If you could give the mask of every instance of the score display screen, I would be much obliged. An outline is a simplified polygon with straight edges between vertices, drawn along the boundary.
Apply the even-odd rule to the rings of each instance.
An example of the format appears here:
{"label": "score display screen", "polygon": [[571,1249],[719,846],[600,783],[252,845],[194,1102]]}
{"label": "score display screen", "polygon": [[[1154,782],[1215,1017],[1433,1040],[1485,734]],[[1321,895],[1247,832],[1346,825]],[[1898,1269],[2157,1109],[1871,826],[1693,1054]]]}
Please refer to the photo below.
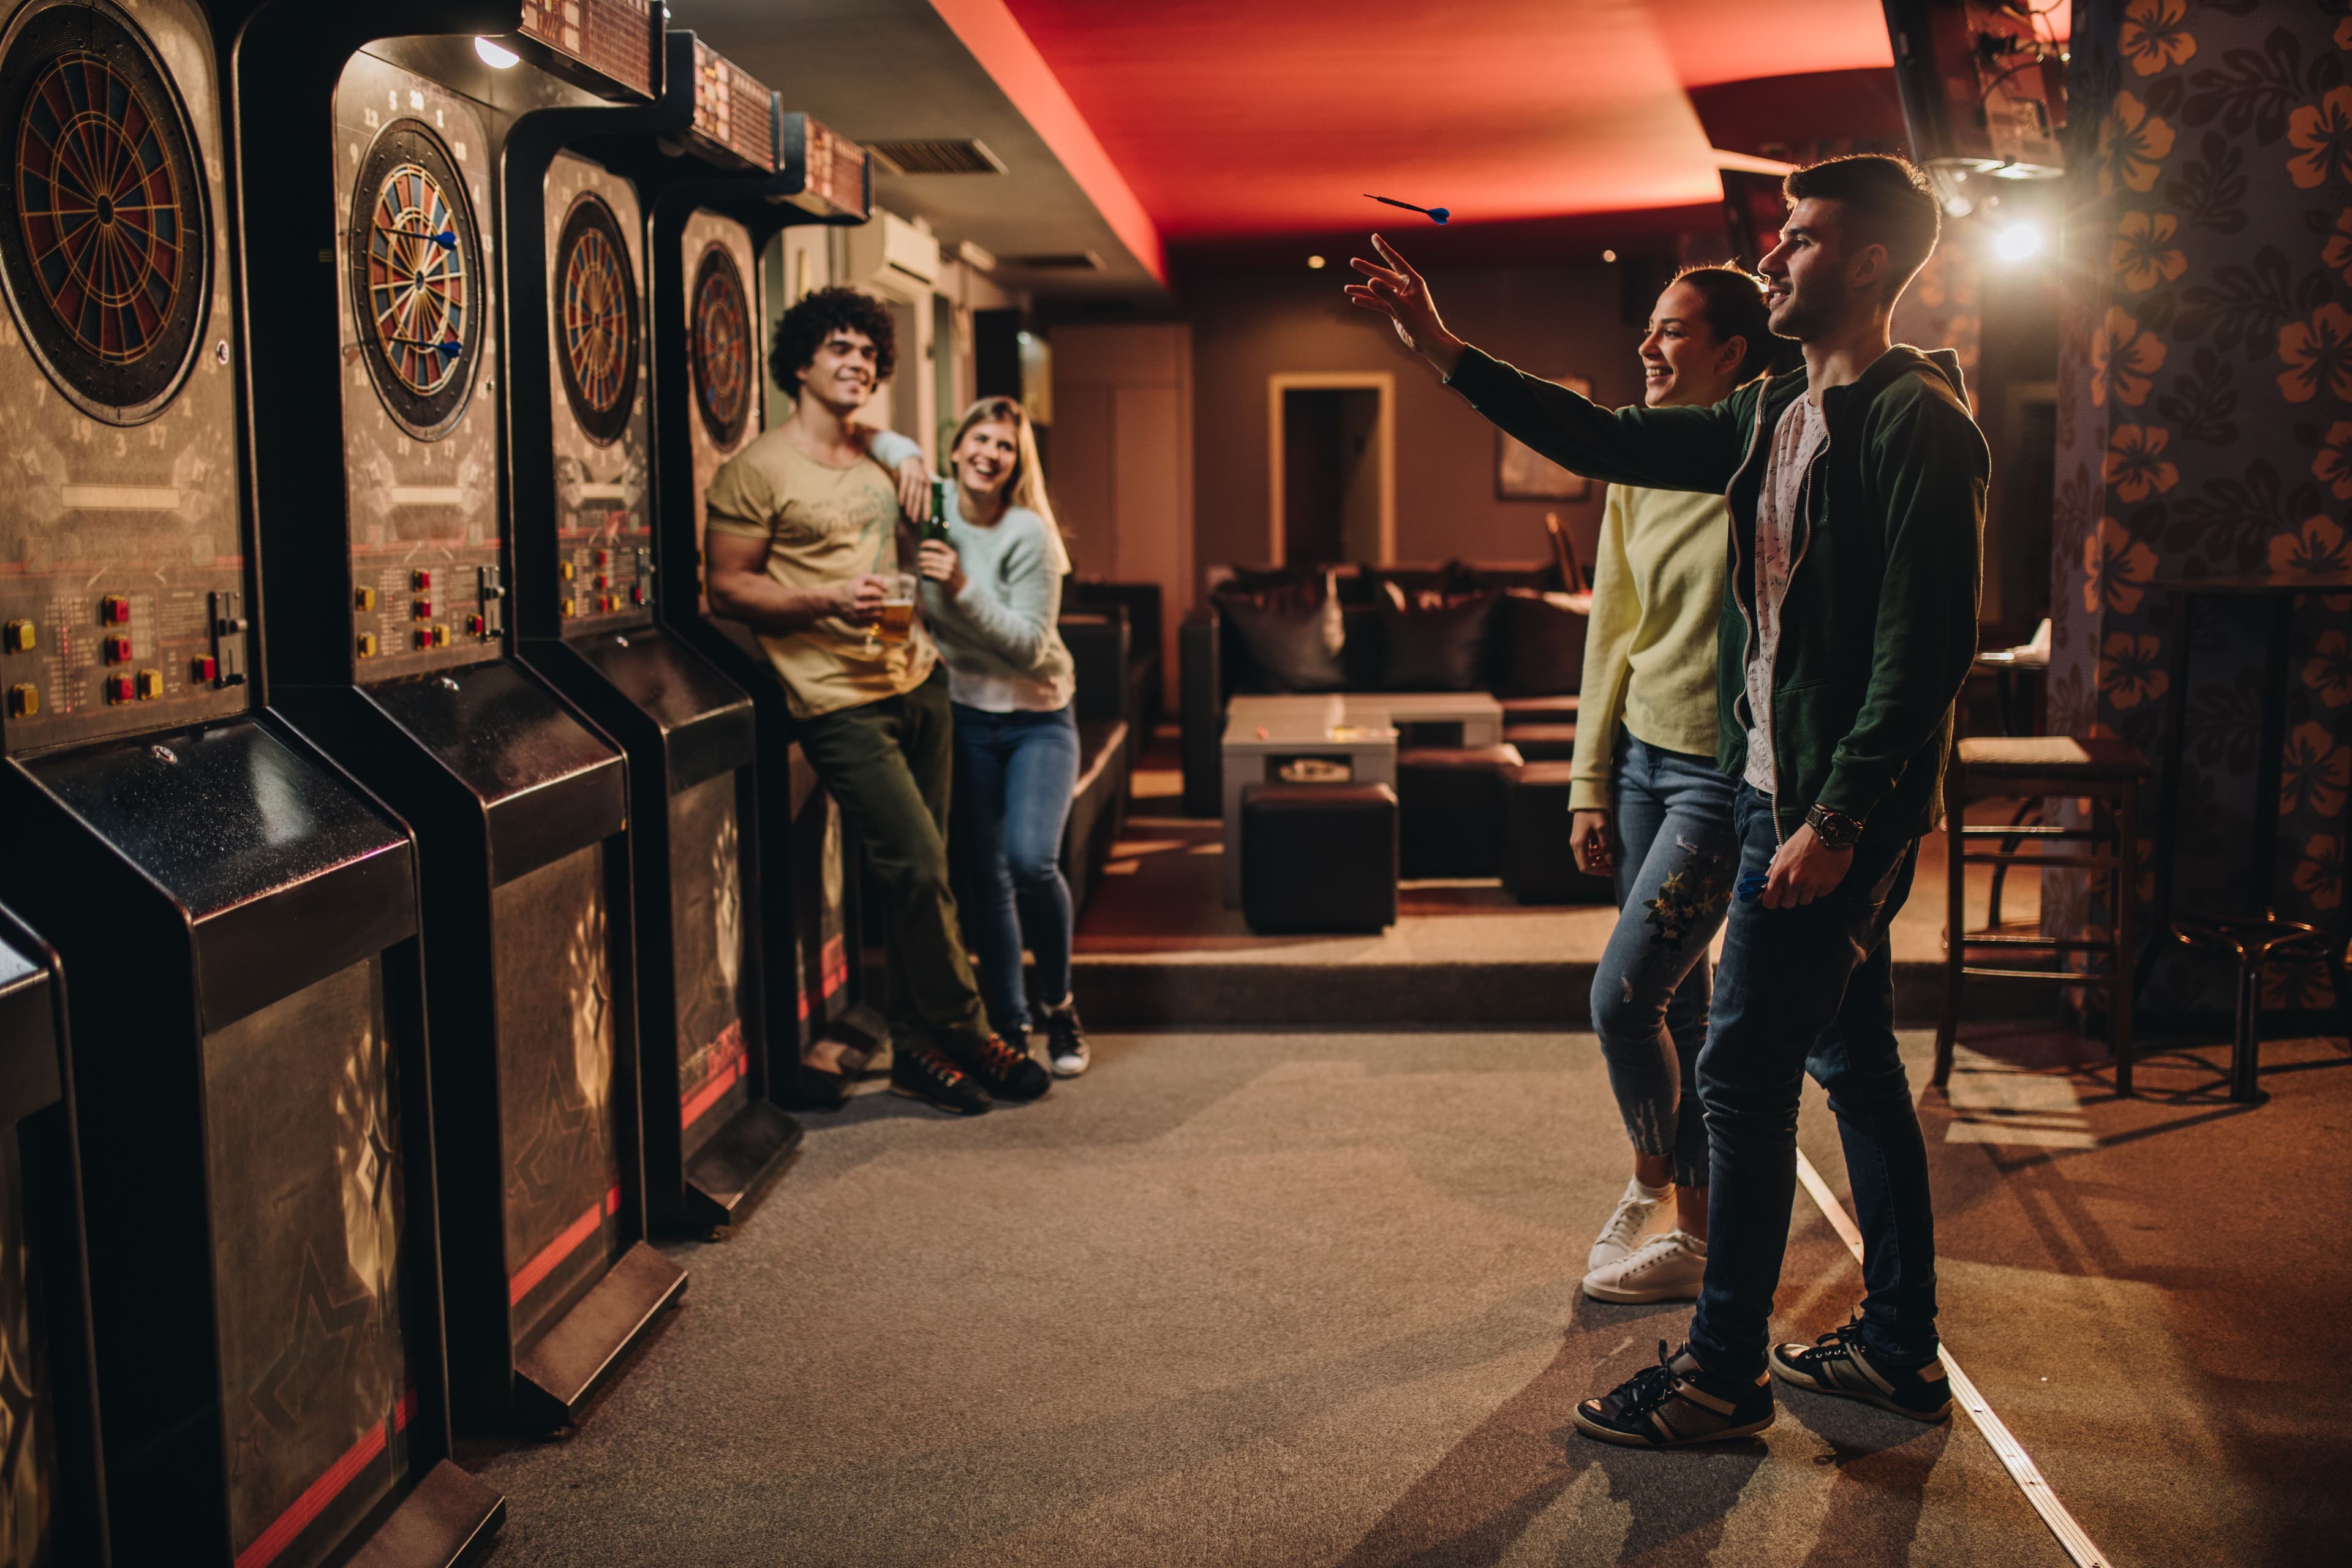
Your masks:
{"label": "score display screen", "polygon": [[803,113],[786,115],[782,122],[783,163],[788,172],[797,168],[802,176],[802,191],[793,201],[803,209],[828,216],[845,216],[861,222],[869,216],[867,169],[868,154],[861,145],[839,134]]}
{"label": "score display screen", "polygon": [[520,36],[559,51],[645,98],[653,95],[655,49],[663,26],[653,0],[523,0]]}
{"label": "score display screen", "polygon": [[763,173],[774,173],[777,166],[772,95],[768,87],[698,38],[695,47],[696,77],[690,134],[709,150]]}

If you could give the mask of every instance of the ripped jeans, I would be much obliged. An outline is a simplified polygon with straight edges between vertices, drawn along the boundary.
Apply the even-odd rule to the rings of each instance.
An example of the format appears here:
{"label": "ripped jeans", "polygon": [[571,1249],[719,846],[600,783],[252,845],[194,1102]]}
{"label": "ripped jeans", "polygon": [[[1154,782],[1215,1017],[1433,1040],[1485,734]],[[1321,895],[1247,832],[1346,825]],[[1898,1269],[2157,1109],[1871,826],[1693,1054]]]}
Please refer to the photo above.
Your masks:
{"label": "ripped jeans", "polygon": [[1624,736],[1612,773],[1612,798],[1620,916],[1598,966],[1591,992],[1591,1016],[1630,1140],[1637,1153],[1672,1156],[1676,1184],[1704,1188],[1709,1180],[1708,1138],[1696,1092],[1696,1066],[1707,1035],[1710,994],[1708,947],[1726,918],[1738,867],[1738,842],[1733,821],[1734,780],[1717,770],[1714,759],[1653,748],[1629,733]]}

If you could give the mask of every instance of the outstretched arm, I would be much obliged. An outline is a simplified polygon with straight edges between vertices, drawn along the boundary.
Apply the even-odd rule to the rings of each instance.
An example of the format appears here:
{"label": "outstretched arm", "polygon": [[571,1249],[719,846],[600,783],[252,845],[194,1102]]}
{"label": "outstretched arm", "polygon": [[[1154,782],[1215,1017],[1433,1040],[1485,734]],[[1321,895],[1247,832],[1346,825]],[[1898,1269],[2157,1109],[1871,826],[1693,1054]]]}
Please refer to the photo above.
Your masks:
{"label": "outstretched arm", "polygon": [[1355,257],[1349,264],[1366,280],[1345,288],[1352,304],[1388,316],[1400,339],[1439,370],[1481,415],[1535,450],[1575,472],[1612,482],[1660,489],[1719,492],[1727,488],[1742,458],[1752,404],[1738,396],[1710,407],[1604,409],[1569,389],[1493,359],[1445,329],[1424,278],[1381,236],[1371,238],[1386,265]]}

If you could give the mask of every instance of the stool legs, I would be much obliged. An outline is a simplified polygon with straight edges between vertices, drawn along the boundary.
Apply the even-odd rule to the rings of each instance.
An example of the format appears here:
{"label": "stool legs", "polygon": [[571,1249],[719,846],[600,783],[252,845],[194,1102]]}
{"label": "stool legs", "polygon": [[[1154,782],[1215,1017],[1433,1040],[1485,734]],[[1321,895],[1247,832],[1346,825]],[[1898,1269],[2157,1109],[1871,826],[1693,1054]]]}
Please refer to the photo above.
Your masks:
{"label": "stool legs", "polygon": [[2137,865],[2138,784],[2128,780],[2123,790],[2116,823],[2118,833],[2117,865],[2114,881],[2113,956],[2108,979],[2111,1039],[2116,1064],[2116,1092],[2120,1098],[2131,1095],[2135,1045],[2133,1032],[2136,982]]}
{"label": "stool legs", "polygon": [[2242,948],[2237,971],[2236,1000],[2233,1045],[2231,1053],[2230,1099],[2245,1103],[2258,1099],[2261,989],[2263,963],[2261,950]]}

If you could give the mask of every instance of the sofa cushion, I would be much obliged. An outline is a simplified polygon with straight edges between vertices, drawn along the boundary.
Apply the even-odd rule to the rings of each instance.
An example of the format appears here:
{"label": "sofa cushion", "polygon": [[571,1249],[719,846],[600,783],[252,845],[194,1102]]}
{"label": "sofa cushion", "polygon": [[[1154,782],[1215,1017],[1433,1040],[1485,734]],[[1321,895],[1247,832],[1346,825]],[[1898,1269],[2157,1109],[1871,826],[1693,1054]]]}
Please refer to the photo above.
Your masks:
{"label": "sofa cushion", "polygon": [[1377,607],[1384,648],[1380,685],[1391,690],[1467,690],[1477,685],[1486,668],[1498,595],[1489,593],[1448,598],[1428,595],[1414,603],[1395,583],[1389,583]]}
{"label": "sofa cushion", "polygon": [[1229,593],[1219,596],[1219,610],[1232,626],[1267,690],[1297,692],[1341,689],[1347,684],[1347,671],[1341,661],[1345,633],[1339,605],[1328,576],[1319,586],[1253,595]]}
{"label": "sofa cushion", "polygon": [[1565,594],[1541,594],[1527,589],[1511,589],[1502,595],[1493,689],[1501,697],[1565,694],[1579,690],[1588,616]]}

